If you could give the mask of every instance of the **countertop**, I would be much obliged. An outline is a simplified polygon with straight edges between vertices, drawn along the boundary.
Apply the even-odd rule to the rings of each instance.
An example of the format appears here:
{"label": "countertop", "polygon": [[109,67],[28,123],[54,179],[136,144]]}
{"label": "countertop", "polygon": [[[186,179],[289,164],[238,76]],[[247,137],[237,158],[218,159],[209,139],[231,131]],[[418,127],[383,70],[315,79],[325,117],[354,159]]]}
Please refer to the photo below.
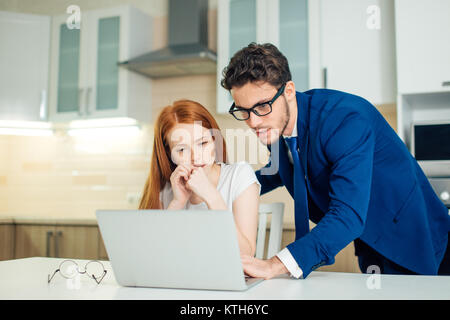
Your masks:
{"label": "countertop", "polygon": [[79,218],[57,217],[49,217],[35,216],[37,217],[29,216],[13,216],[9,217],[0,217],[0,224],[23,224],[46,225],[76,225],[93,226],[97,226],[97,221],[95,218],[89,219],[91,218]]}
{"label": "countertop", "polygon": [[[98,286],[94,280],[82,274],[76,281],[66,279],[57,274],[49,285],[46,276],[56,270],[63,259],[34,257],[23,259],[0,261],[0,299],[4,300],[15,299],[108,299],[195,300],[300,300],[322,299],[341,300],[392,300],[418,299],[429,300],[450,300],[450,276],[380,275],[314,271],[305,279],[293,279],[286,275],[262,282],[244,292],[196,290],[185,290],[154,288],[122,287],[117,283],[109,261],[102,261],[108,273]],[[79,265],[84,267],[88,260],[75,260]]]}

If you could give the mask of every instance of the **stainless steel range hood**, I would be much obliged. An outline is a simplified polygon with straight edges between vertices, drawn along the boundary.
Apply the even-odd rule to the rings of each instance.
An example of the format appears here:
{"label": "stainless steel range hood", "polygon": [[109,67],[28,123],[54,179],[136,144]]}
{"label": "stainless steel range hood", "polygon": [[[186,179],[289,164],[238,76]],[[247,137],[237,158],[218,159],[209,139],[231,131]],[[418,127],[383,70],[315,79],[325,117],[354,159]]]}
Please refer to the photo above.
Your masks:
{"label": "stainless steel range hood", "polygon": [[168,31],[168,47],[147,53],[124,62],[119,63],[119,65],[151,78],[160,78],[189,75],[208,74],[216,73],[216,53],[208,49],[208,35],[207,26],[208,0],[169,0]]}

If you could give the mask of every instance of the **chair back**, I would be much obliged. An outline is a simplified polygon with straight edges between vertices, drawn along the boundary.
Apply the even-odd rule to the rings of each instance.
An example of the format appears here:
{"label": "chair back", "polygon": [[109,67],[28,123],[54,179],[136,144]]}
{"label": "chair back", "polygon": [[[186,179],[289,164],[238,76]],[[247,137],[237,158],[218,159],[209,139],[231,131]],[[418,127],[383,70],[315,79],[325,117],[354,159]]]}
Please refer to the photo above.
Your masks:
{"label": "chair back", "polygon": [[[275,203],[271,203],[269,204],[263,203],[259,205],[258,229],[256,243],[256,250],[255,257],[261,259],[265,259],[270,258],[277,254],[280,250],[282,237],[283,225],[284,203],[277,202]],[[266,235],[267,221],[268,215],[271,215],[271,221],[269,234],[269,238],[267,250],[267,254],[268,255],[264,256]]]}

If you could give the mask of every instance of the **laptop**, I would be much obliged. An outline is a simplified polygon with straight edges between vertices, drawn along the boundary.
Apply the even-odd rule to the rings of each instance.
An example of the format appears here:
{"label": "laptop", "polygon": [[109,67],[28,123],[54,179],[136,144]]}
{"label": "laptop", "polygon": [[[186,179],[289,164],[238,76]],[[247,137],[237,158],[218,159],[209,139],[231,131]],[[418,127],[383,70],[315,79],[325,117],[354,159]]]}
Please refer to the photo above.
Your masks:
{"label": "laptop", "polygon": [[230,211],[207,210],[98,210],[96,214],[99,226],[116,280],[121,286],[219,290],[246,290],[264,279],[258,278],[246,277],[243,271],[233,215]]}

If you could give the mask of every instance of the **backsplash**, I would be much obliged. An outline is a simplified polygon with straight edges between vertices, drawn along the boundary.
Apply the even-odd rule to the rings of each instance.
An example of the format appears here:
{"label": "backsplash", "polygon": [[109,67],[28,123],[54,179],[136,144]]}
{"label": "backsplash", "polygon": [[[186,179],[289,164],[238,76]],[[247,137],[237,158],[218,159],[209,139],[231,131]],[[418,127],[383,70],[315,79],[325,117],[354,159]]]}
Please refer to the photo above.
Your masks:
{"label": "backsplash", "polygon": [[2,151],[0,173],[0,210],[2,215],[13,216],[55,216],[91,218],[95,217],[95,210],[101,208],[132,208],[136,206],[126,202],[126,194],[140,192],[148,171],[149,158],[148,153],[150,139],[145,138],[146,130],[144,129],[141,137],[125,141],[92,141],[88,142],[65,136],[43,137],[30,137],[0,136],[0,143]]}

